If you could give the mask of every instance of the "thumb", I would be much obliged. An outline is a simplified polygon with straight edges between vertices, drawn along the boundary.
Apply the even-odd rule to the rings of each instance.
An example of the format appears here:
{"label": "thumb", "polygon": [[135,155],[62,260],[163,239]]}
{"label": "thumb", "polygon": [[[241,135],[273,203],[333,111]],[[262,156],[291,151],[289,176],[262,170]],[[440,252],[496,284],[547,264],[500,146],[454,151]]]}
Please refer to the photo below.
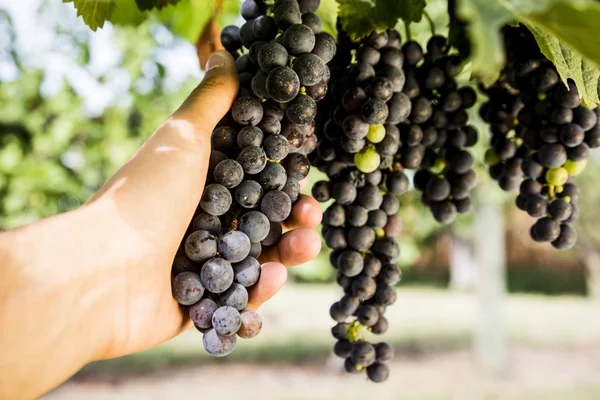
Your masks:
{"label": "thumb", "polygon": [[229,110],[238,92],[238,76],[235,62],[232,56],[228,52],[221,50],[213,53],[210,57],[207,64],[207,71],[200,85],[193,90],[186,100],[173,116],[176,119],[183,119],[191,123],[198,132],[202,134],[210,134],[215,126],[220,120]]}

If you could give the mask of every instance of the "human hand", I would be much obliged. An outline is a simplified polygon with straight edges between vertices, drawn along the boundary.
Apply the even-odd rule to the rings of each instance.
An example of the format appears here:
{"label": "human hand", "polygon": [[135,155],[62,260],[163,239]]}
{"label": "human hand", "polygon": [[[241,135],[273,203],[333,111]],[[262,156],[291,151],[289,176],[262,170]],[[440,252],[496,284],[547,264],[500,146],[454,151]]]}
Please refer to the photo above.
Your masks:
{"label": "human hand", "polygon": [[[122,282],[110,296],[110,303],[104,306],[114,311],[111,323],[106,324],[106,337],[111,339],[99,356],[104,358],[120,356],[151,347],[169,339],[192,326],[186,313],[172,297],[170,286],[171,263],[196,209],[205,182],[210,152],[210,136],[214,127],[230,108],[238,89],[236,65],[232,57],[227,52],[217,52],[210,58],[205,78],[173,116],[155,132],[139,151],[90,201],[89,207],[109,203],[124,225],[119,231],[126,232],[120,240],[126,248],[112,265],[119,265]],[[321,208],[313,198],[302,195],[283,227],[290,229],[275,246],[264,249],[261,255],[262,273],[259,282],[251,288],[248,308],[255,310],[278,291],[287,278],[286,268],[306,262],[315,257],[320,250],[321,240],[314,229],[320,222]],[[104,240],[112,240],[113,232]]]}

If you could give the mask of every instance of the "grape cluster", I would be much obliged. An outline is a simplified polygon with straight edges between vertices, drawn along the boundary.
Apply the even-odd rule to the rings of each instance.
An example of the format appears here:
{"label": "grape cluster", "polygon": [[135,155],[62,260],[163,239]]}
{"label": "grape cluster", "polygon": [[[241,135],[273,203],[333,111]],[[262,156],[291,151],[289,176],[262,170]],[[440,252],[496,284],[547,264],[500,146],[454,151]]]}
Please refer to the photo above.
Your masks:
{"label": "grape cluster", "polygon": [[517,207],[537,219],[530,232],[532,239],[538,242],[550,242],[556,249],[568,249],[574,246],[577,238],[576,230],[572,226],[579,216],[578,202],[580,195],[579,189],[571,179],[583,171],[590,148],[600,147],[600,127],[598,123],[598,109],[592,110],[581,105],[581,98],[572,80],[566,86],[561,82],[555,67],[540,52],[532,34],[524,27],[506,27],[503,31],[508,61],[501,78],[488,88],[481,88],[490,98],[480,108],[480,115],[491,127],[491,148],[485,153],[490,175],[506,191],[519,191],[516,201]]}
{"label": "grape cluster", "polygon": [[372,34],[358,44],[350,42],[341,31],[338,40],[338,53],[331,66],[333,77],[328,95],[321,105],[317,130],[318,143],[317,150],[311,157],[313,164],[328,176],[329,180],[316,182],[311,191],[316,200],[323,202],[334,200],[323,214],[322,232],[327,246],[332,249],[330,260],[337,272],[337,283],[344,288],[344,296],[330,308],[330,315],[337,323],[331,330],[337,341],[333,349],[336,355],[345,359],[344,367],[349,374],[365,371],[369,379],[375,382],[385,381],[390,373],[385,363],[393,357],[393,350],[387,342],[369,343],[366,333],[383,334],[388,328],[388,321],[384,316],[385,308],[396,301],[395,285],[400,281],[401,274],[396,264],[400,250],[395,238],[403,225],[398,215],[399,205],[398,196],[408,190],[409,180],[401,169],[392,165],[401,145],[397,124],[407,119],[410,112],[410,99],[401,92],[405,80],[402,68],[403,58],[400,35],[394,30]]}
{"label": "grape cluster", "polygon": [[[262,0],[248,0],[243,3],[241,12],[246,21],[241,27],[229,26],[223,30],[221,38],[224,47],[235,57],[239,75],[240,87],[239,98],[256,98],[263,102],[264,117],[257,125],[265,134],[279,134],[289,142],[289,152],[306,155],[312,152],[316,146],[314,119],[317,113],[317,102],[326,96],[330,72],[327,65],[336,54],[336,43],[332,36],[322,31],[322,22],[315,12],[319,5],[319,0],[278,0],[271,6]],[[245,118],[260,119],[258,115],[253,115],[245,104],[242,108],[246,113]]]}
{"label": "grape cluster", "polygon": [[466,148],[476,145],[478,138],[478,133],[475,127],[468,124],[469,120],[466,110],[474,106],[476,99],[476,91],[468,86],[459,86],[456,77],[462,60],[457,54],[449,54],[450,47],[445,37],[434,34],[428,41],[425,54],[418,43],[410,41],[403,46],[406,80],[403,91],[411,100],[412,108],[407,121],[399,125],[401,141],[410,145],[401,149],[399,160],[405,168],[416,169],[413,181],[415,188],[422,192],[422,202],[429,207],[434,217],[438,222],[446,224],[452,222],[458,213],[469,213],[472,209],[470,193],[476,184],[476,175],[472,168],[474,159]]}
{"label": "grape cluster", "polygon": [[319,4],[318,0],[278,0],[271,6],[260,0],[244,0],[241,11],[246,21],[241,27],[229,26],[223,29],[221,39],[223,46],[235,56],[239,74],[240,91],[231,109],[211,135],[211,151],[207,181],[196,214],[173,264],[172,292],[179,304],[189,307],[189,316],[203,336],[204,347],[211,355],[224,356],[234,351],[236,337],[251,338],[259,334],[262,324],[259,314],[247,309],[248,291],[259,280],[261,269],[258,259],[263,246],[274,246],[282,235],[282,222],[290,215],[293,205],[300,196],[300,181],[309,174],[310,164],[306,156],[317,146],[314,131],[317,102],[325,96],[329,78],[328,63],[335,55],[336,45],[332,37],[321,33],[321,21],[314,13]]}

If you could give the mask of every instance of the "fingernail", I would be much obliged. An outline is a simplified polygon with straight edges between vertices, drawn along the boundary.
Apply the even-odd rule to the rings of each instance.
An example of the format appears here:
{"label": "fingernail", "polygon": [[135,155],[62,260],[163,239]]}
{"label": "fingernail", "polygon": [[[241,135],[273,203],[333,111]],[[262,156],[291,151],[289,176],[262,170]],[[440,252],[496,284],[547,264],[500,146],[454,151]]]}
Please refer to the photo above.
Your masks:
{"label": "fingernail", "polygon": [[224,67],[227,62],[227,55],[222,51],[215,51],[209,58],[207,64],[207,71],[217,68]]}

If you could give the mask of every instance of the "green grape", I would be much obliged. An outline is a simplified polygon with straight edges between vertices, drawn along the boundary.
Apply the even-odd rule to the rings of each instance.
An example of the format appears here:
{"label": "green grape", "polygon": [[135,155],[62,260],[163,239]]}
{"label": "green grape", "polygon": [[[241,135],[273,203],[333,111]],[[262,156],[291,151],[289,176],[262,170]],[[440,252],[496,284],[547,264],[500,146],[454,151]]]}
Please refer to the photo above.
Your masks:
{"label": "green grape", "polygon": [[549,169],[546,173],[546,180],[550,185],[557,186],[561,186],[565,184],[569,178],[569,174],[566,169],[562,167],[557,167],[559,168],[555,168]]}
{"label": "green grape", "polygon": [[379,167],[381,159],[380,156],[374,148],[367,147],[363,149],[359,152],[354,155],[354,161],[357,167],[361,172],[366,173],[370,173],[374,171]]}
{"label": "green grape", "polygon": [[386,134],[386,131],[383,125],[369,125],[369,129],[366,138],[372,143],[377,143],[381,142],[384,138]]}
{"label": "green grape", "polygon": [[489,165],[495,165],[500,162],[500,160],[496,153],[493,149],[488,149],[485,154],[484,159],[485,163]]}
{"label": "green grape", "polygon": [[576,176],[580,174],[585,168],[587,163],[587,159],[579,162],[575,162],[570,160],[567,160],[564,165],[564,168],[570,176]]}

